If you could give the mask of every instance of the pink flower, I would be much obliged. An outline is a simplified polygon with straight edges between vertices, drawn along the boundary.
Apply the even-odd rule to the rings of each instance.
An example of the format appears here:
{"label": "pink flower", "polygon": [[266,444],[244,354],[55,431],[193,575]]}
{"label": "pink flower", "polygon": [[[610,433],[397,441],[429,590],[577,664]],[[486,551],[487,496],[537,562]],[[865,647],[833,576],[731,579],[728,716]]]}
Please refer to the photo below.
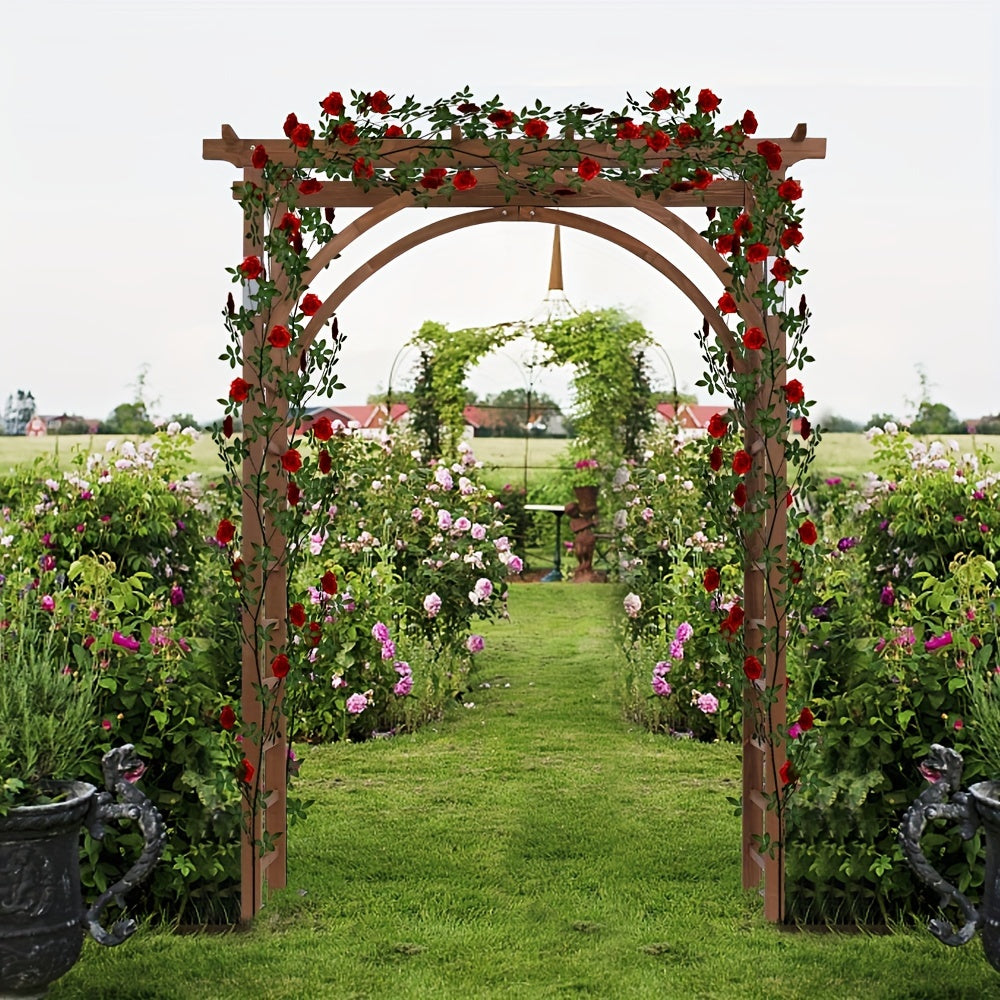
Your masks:
{"label": "pink flower", "polygon": [[651,684],[654,693],[659,696],[666,697],[672,693],[671,685],[661,676],[654,673]]}
{"label": "pink flower", "polygon": [[684,657],[684,643],[677,639],[671,641],[669,648],[669,654],[673,660],[682,660]]}
{"label": "pink flower", "polygon": [[960,730],[964,728],[964,724],[963,719],[959,718],[954,721],[953,728],[956,730]]}
{"label": "pink flower", "polygon": [[642,604],[641,599],[637,594],[628,593],[623,600],[623,606],[626,613],[630,618],[636,618],[641,610]]}
{"label": "pink flower", "polygon": [[136,640],[125,636],[116,629],[113,633],[112,643],[126,650],[133,652],[138,651],[140,647],[140,643]]}
{"label": "pink flower", "polygon": [[467,640],[466,645],[467,648],[470,653],[475,654],[481,652],[484,648],[485,644],[482,636],[475,634],[471,634]]}
{"label": "pink flower", "polygon": [[372,637],[377,641],[384,644],[390,637],[389,629],[383,622],[376,622],[371,631]]}
{"label": "pink flower", "polygon": [[112,727],[112,723],[108,719],[104,719],[101,723],[101,727],[106,731],[111,731]]}
{"label": "pink flower", "polygon": [[49,595],[43,595],[40,600],[40,604],[43,610],[51,612],[55,610],[55,603],[54,598]]}
{"label": "pink flower", "polygon": [[346,711],[350,714],[357,715],[363,712],[368,707],[368,699],[364,694],[356,693],[349,696],[346,701]]}
{"label": "pink flower", "polygon": [[791,724],[788,730],[788,737],[793,740],[797,739],[801,736],[803,731],[802,728],[798,722]]}
{"label": "pink flower", "polygon": [[412,675],[406,674],[393,686],[394,694],[399,697],[405,697],[411,693],[413,685],[413,680]]}
{"label": "pink flower", "polygon": [[679,642],[684,643],[691,639],[694,633],[693,627],[686,621],[680,624],[676,630],[675,637]]}
{"label": "pink flower", "polygon": [[384,660],[391,660],[395,658],[396,652],[396,646],[393,640],[388,639],[382,644],[381,653],[381,658]]}
{"label": "pink flower", "polygon": [[518,556],[512,556],[507,564],[508,573],[516,575],[521,573],[523,569],[523,562]]}
{"label": "pink flower", "polygon": [[439,509],[437,518],[438,528],[443,531],[447,531],[451,529],[452,525],[452,518],[450,512],[443,509]]}
{"label": "pink flower", "polygon": [[171,590],[169,599],[172,606],[177,606],[182,605],[185,601],[185,594],[181,586],[175,584]]}
{"label": "pink flower", "polygon": [[933,651],[947,646],[951,644],[953,640],[952,633],[948,631],[939,636],[933,637],[924,642],[924,647],[926,651]]}
{"label": "pink flower", "polygon": [[719,707],[719,703],[716,697],[711,694],[701,694],[697,699],[696,704],[699,710],[706,714],[713,714],[717,712]]}
{"label": "pink flower", "polygon": [[432,592],[424,598],[423,605],[425,611],[429,617],[434,618],[440,612],[442,605],[442,600],[437,593]]}

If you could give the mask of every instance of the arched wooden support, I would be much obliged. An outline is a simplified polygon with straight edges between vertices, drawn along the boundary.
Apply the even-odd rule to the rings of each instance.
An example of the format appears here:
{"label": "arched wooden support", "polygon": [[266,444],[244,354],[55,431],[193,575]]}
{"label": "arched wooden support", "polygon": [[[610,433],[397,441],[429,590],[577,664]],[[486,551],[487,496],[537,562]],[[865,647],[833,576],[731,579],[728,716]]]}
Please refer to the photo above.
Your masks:
{"label": "arched wooden support", "polygon": [[474,226],[496,222],[527,221],[561,225],[586,232],[619,246],[643,260],[670,280],[694,305],[708,322],[728,351],[733,351],[736,364],[742,365],[733,335],[714,305],[688,277],[667,259],[634,237],[608,224],[564,210],[537,208],[496,208],[467,213],[443,219],[408,234],[374,255],[351,274],[329,295],[307,325],[302,342],[303,349],[307,349],[337,309],[350,294],[381,269],[413,248],[440,236]]}

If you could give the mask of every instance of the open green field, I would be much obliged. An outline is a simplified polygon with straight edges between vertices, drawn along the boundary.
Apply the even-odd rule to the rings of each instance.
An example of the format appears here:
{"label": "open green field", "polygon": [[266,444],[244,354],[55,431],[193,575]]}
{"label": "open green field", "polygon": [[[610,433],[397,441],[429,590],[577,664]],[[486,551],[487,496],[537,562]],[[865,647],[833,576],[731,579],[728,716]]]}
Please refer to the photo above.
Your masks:
{"label": "open green field", "polygon": [[[551,470],[569,464],[564,452],[568,443],[564,439],[477,438],[473,443],[475,454],[488,468],[487,482],[495,488],[508,483],[519,486],[525,482],[525,469],[529,485],[544,479]],[[29,438],[0,436],[0,472],[31,461],[42,454],[56,454],[62,466],[67,467],[75,449],[82,448],[88,451],[103,451],[110,441],[121,440],[120,436],[53,436]],[[873,449],[862,433],[831,433],[823,436],[817,453],[816,469],[821,475],[857,479],[869,470]],[[192,467],[210,479],[222,475],[223,466],[210,435],[206,433],[195,443],[192,453]],[[981,435],[956,437],[963,451],[970,450],[996,456],[1000,451],[1000,436]]]}

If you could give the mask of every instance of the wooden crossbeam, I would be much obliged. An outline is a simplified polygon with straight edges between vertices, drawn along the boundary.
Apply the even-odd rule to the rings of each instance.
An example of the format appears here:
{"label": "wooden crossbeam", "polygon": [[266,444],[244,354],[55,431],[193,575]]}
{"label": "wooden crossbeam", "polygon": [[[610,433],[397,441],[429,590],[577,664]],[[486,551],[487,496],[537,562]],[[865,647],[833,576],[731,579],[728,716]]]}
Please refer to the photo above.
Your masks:
{"label": "wooden crossbeam", "polygon": [[[481,140],[441,138],[404,138],[382,138],[379,152],[372,162],[376,168],[390,168],[432,153],[441,165],[453,169],[472,169],[495,166],[489,144]],[[263,143],[271,160],[292,167],[299,164],[299,150],[286,137],[241,139],[229,125],[222,125],[222,139],[203,139],[203,159],[221,160],[242,168],[250,167],[253,148]],[[508,148],[521,167],[545,165],[553,155],[562,152],[572,158],[568,163],[575,164],[578,156],[590,157],[605,166],[619,163],[621,147],[588,139],[571,146],[561,139],[539,141],[511,140]],[[757,143],[767,141],[776,143],[782,150],[783,169],[804,159],[823,159],[826,154],[826,138],[805,138],[805,125],[798,125],[795,134],[803,137],[761,139],[757,137],[747,139],[748,148],[756,148]],[[312,148],[322,156],[332,153],[344,157],[353,156],[352,147],[339,142],[314,141]],[[689,155],[710,164],[718,151],[708,145],[685,150]],[[642,147],[644,143],[636,139],[631,145]]]}
{"label": "wooden crossbeam", "polygon": [[[450,198],[431,198],[428,208],[556,207],[595,208],[622,207],[622,198],[588,190],[586,186],[579,194],[562,187],[539,193],[519,191],[507,201],[498,184],[480,181],[471,191],[454,191]],[[646,194],[633,199],[671,208],[740,207],[748,203],[747,187],[743,181],[722,180],[713,182],[705,191],[680,192],[666,191],[657,196]],[[323,190],[315,194],[301,197],[298,203],[299,207],[333,207],[354,208],[373,207],[397,197],[396,193],[384,187],[374,187],[367,191],[349,181],[324,181]],[[236,200],[240,195],[240,185],[236,183],[232,194]]]}

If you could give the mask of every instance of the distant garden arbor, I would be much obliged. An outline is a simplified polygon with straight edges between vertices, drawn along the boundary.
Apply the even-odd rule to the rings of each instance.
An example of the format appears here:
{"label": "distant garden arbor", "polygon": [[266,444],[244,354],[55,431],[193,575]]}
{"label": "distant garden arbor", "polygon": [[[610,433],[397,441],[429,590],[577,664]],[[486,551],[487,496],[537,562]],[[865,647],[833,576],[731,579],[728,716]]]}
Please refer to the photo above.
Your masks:
{"label": "distant garden arbor", "polygon": [[[759,676],[748,668],[743,753],[743,882],[748,887],[764,882],[765,916],[780,921],[784,912],[783,804],[785,782],[785,590],[795,569],[787,550],[788,460],[797,460],[801,445],[788,434],[788,405],[803,415],[809,405],[786,369],[808,361],[801,343],[809,311],[786,305],[786,289],[800,280],[788,256],[801,240],[800,186],[786,171],[801,160],[824,158],[827,144],[798,125],[788,138],[757,139],[753,112],[722,125],[719,99],[710,91],[656,89],[643,104],[629,97],[622,112],[609,114],[584,104],[554,111],[540,103],[515,113],[497,99],[478,105],[467,90],[425,106],[408,97],[401,104],[381,91],[323,98],[315,128],[289,115],[279,138],[242,139],[226,124],[220,138],[204,140],[203,158],[226,161],[243,172],[233,189],[243,209],[243,263],[229,270],[245,291],[242,307],[230,306],[228,324],[243,340],[230,354],[250,390],[230,399],[230,412],[242,415],[245,437],[231,446],[243,465],[243,514],[240,573],[246,596],[243,617],[243,716],[258,735],[243,745],[252,768],[244,774],[245,827],[242,878],[242,916],[249,920],[260,908],[264,888],[285,885],[285,794],[288,754],[281,708],[282,679],[269,668],[287,642],[286,526],[277,499],[285,497],[289,386],[313,363],[314,343],[346,298],[387,264],[432,239],[486,223],[530,222],[561,225],[602,238],[644,261],[682,291],[704,320],[705,385],[731,396],[734,418],[711,429],[721,442],[732,432],[752,463],[741,479],[741,503],[719,503],[745,541],[744,591],[726,622],[739,636],[733,661],[762,664]],[[694,252],[721,288],[717,303],[663,253],[619,228],[584,214],[595,208],[630,208],[657,222]],[[409,207],[465,210],[437,219],[386,245],[321,293],[318,279],[362,236]],[[700,233],[676,213],[689,208],[708,210],[708,227]],[[291,334],[291,346],[279,353],[268,351],[268,336],[277,326]],[[331,224],[337,207],[366,210],[337,233]]]}

